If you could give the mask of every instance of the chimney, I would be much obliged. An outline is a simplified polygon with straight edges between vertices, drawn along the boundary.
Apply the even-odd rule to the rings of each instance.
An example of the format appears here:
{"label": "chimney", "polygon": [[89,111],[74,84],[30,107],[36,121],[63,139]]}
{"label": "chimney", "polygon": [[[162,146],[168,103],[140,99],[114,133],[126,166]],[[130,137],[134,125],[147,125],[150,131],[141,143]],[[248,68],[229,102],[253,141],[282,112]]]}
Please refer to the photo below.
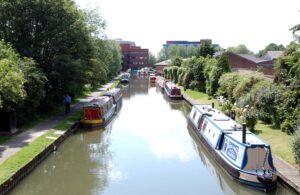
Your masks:
{"label": "chimney", "polygon": [[244,143],[245,145],[246,141],[246,123],[243,123],[242,126],[242,143]]}

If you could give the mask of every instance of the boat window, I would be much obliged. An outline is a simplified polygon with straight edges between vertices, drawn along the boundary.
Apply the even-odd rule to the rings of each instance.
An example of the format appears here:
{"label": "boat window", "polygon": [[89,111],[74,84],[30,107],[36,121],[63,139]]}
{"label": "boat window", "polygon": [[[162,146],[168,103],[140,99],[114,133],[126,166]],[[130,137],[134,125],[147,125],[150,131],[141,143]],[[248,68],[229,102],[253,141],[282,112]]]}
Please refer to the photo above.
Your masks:
{"label": "boat window", "polygon": [[195,110],[193,115],[193,119],[195,119],[196,115],[196,110]]}
{"label": "boat window", "polygon": [[202,121],[203,117],[201,116],[200,116],[197,123],[197,124],[199,128]]}
{"label": "boat window", "polygon": [[207,121],[205,121],[203,127],[202,131],[203,130],[204,132],[207,126]]}

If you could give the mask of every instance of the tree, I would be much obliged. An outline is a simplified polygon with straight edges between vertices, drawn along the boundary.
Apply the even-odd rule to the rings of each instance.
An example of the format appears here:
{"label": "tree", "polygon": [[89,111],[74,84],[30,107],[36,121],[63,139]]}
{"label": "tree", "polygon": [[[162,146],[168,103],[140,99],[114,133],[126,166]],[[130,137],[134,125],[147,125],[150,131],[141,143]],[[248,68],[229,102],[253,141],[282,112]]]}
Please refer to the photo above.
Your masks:
{"label": "tree", "polygon": [[241,54],[250,54],[254,53],[250,51],[244,44],[241,44],[235,47],[229,47],[228,46],[227,51],[230,52]]}
{"label": "tree", "polygon": [[172,65],[171,66],[181,67],[182,61],[183,60],[179,57],[175,57],[172,61]]}
{"label": "tree", "polygon": [[25,80],[23,72],[19,69],[19,65],[20,59],[19,57],[13,49],[2,41],[0,41],[0,52],[1,50],[0,57],[0,108],[2,111],[9,112],[13,111],[22,103],[26,96],[26,91],[25,93],[24,86]]}
{"label": "tree", "polygon": [[154,67],[154,65],[156,62],[156,58],[152,52],[149,52],[148,61],[151,66]]}
{"label": "tree", "polygon": [[278,45],[274,43],[271,43],[265,47],[265,49],[258,51],[260,52],[256,55],[259,57],[262,57],[266,55],[268,51],[281,51],[285,50],[285,47],[284,46],[280,44],[281,45]]}
{"label": "tree", "polygon": [[197,58],[201,56],[203,57],[212,56],[214,56],[212,55],[216,52],[215,51],[213,47],[212,42],[208,40],[207,40],[205,41],[204,41],[198,49],[196,55]]}
{"label": "tree", "polygon": [[39,113],[40,113],[38,110],[41,104],[41,103],[45,97],[45,92],[44,88],[45,84],[47,81],[46,77],[42,72],[37,66],[35,62],[31,59],[29,58],[26,58],[22,59],[19,66],[23,73],[25,78],[24,89],[26,92],[26,97],[23,102],[19,107],[17,111],[18,117],[18,124],[20,125],[24,124],[26,120],[31,119],[33,119]]}
{"label": "tree", "polygon": [[85,69],[86,70],[92,56],[93,46],[92,42],[90,38],[91,30],[86,23],[86,17],[84,13],[77,9],[76,5],[73,1],[69,0],[35,1],[29,0],[18,1],[20,0],[3,0],[0,5],[0,35],[6,42],[10,42],[15,49],[23,56],[28,57],[32,57],[39,67],[45,74],[48,80],[46,87],[46,94],[47,98],[43,101],[45,109],[49,109],[58,104],[61,104],[63,95],[66,92],[75,95],[82,91],[84,84],[88,82]]}

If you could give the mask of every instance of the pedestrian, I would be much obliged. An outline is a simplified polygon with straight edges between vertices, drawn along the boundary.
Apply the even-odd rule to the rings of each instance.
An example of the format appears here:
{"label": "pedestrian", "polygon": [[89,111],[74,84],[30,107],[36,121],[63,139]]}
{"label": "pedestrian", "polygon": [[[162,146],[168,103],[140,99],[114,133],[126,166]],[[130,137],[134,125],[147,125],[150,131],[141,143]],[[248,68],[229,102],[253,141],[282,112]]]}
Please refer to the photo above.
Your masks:
{"label": "pedestrian", "polygon": [[70,105],[72,100],[70,96],[68,95],[70,94],[66,94],[64,97],[65,111],[65,113],[69,113],[70,111]]}

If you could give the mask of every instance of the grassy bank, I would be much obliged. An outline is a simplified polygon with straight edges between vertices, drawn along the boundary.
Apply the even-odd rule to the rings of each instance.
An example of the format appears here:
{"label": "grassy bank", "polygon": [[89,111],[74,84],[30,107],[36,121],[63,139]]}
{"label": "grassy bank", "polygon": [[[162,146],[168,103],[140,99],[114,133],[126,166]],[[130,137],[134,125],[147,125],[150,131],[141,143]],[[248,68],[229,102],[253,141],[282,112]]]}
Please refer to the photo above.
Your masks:
{"label": "grassy bank", "polygon": [[59,135],[54,132],[59,131],[65,132],[74,122],[78,121],[82,113],[83,112],[79,111],[69,116],[56,126],[43,135],[39,137],[33,142],[28,145],[11,157],[9,158],[0,165],[0,183],[4,182],[8,179],[17,171],[22,167],[32,160],[35,156],[45,149],[48,146],[54,142],[54,140],[53,139],[49,139],[49,137],[59,137]]}
{"label": "grassy bank", "polygon": [[[255,128],[255,133],[264,140],[271,145],[272,153],[279,157],[290,164],[297,168],[299,168],[295,162],[294,158],[294,154],[293,154],[291,145],[292,141],[292,136],[288,135],[280,130],[280,129],[275,128],[270,125],[262,123],[260,120],[256,125]],[[183,92],[190,97],[198,103],[209,104],[210,104],[215,101],[215,105],[218,109],[219,108],[219,104],[217,100],[215,99],[210,99],[210,98],[207,94],[200,92],[187,89],[187,90]]]}

